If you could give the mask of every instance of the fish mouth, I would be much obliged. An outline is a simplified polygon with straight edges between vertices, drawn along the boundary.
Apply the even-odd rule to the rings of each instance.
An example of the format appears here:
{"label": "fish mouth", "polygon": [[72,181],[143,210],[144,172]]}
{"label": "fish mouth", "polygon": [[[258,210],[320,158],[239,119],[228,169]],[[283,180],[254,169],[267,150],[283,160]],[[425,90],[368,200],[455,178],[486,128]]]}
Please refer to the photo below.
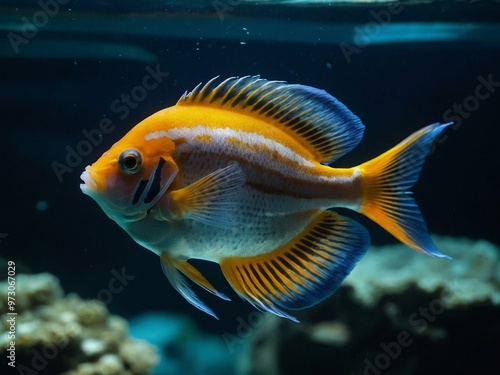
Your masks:
{"label": "fish mouth", "polygon": [[88,195],[97,189],[97,184],[95,179],[91,174],[91,167],[87,165],[84,172],[80,175],[80,179],[84,182],[80,185],[82,192]]}

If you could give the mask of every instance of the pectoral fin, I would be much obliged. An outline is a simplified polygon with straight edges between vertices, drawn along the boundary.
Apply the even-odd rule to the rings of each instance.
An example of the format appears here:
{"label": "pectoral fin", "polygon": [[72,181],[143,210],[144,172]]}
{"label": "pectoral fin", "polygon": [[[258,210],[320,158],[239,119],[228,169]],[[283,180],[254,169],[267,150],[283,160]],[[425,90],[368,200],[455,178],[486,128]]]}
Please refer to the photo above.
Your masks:
{"label": "pectoral fin", "polygon": [[170,197],[170,208],[177,218],[186,219],[190,219],[215,227],[225,229],[229,229],[233,227],[235,222],[234,217],[237,213],[237,208],[241,195],[242,187],[245,181],[245,177],[244,173],[239,165],[235,163],[215,171],[203,178],[181,189],[171,192]]}
{"label": "pectoral fin", "polygon": [[350,272],[358,261],[365,253],[369,243],[369,237],[366,229],[354,221],[330,211],[317,214],[300,234],[288,242],[269,253],[251,257],[231,257],[223,259],[220,264],[223,273],[235,291],[258,309],[297,321],[295,318],[280,310],[280,307],[287,309],[301,309],[315,304],[332,294]]}
{"label": "pectoral fin", "polygon": [[231,300],[226,296],[219,292],[203,277],[199,271],[186,261],[184,262],[175,261],[166,253],[162,253],[160,256],[162,268],[167,278],[172,285],[186,300],[199,309],[212,316],[218,319],[215,313],[199,299],[189,285],[189,284],[183,274],[203,288],[224,300]]}

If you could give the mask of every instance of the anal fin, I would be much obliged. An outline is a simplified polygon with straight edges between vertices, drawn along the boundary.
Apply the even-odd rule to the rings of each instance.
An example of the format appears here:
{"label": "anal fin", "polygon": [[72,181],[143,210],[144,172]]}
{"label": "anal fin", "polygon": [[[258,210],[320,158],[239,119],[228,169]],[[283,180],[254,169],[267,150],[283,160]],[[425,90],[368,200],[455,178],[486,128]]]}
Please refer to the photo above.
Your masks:
{"label": "anal fin", "polygon": [[220,264],[223,273],[234,290],[243,298],[260,310],[269,312],[296,321],[296,319],[279,309],[303,309],[319,302],[332,294],[350,272],[365,253],[369,244],[369,235],[365,228],[353,220],[330,211],[325,211],[320,213],[293,239],[268,253],[250,257],[225,257]]}

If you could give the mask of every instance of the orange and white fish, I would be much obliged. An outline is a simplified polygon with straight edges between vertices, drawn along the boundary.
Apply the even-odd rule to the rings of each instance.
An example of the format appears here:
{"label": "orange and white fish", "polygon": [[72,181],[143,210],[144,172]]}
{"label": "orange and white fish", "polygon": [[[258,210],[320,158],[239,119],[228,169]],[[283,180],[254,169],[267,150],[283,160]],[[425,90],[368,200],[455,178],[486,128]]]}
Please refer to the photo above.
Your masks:
{"label": "orange and white fish", "polygon": [[162,267],[172,286],[194,306],[215,317],[215,313],[196,296],[185,277],[223,299],[229,299],[213,287],[188,261],[195,258],[218,263],[224,275],[237,294],[259,309],[294,320],[285,310],[302,309],[315,304],[332,294],[367,250],[370,241],[366,229],[353,220],[328,209],[339,207],[351,209],[369,217],[401,241],[419,252],[438,257],[445,257],[432,242],[418,208],[408,191],[415,183],[432,142],[449,123],[430,125],[416,132],[393,148],[372,160],[352,168],[334,168],[327,166],[355,147],[362,138],[364,127],[359,119],[341,103],[324,91],[310,87],[247,76],[240,78],[230,78],[216,85],[216,78],[183,95],[174,106],[161,110],[139,123],[82,173],[81,189],[98,203],[106,214],[127,232],[136,242],[160,256]]}

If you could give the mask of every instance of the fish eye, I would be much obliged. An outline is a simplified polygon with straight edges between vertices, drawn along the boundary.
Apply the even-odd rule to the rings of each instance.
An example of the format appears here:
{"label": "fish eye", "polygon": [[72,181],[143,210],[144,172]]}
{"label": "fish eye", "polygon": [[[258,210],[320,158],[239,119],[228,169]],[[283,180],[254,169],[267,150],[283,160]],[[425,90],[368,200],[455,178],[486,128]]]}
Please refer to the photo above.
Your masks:
{"label": "fish eye", "polygon": [[137,150],[133,149],[127,149],[121,153],[118,159],[118,165],[122,172],[129,174],[134,174],[138,172],[141,168],[143,163],[143,159],[141,154]]}

